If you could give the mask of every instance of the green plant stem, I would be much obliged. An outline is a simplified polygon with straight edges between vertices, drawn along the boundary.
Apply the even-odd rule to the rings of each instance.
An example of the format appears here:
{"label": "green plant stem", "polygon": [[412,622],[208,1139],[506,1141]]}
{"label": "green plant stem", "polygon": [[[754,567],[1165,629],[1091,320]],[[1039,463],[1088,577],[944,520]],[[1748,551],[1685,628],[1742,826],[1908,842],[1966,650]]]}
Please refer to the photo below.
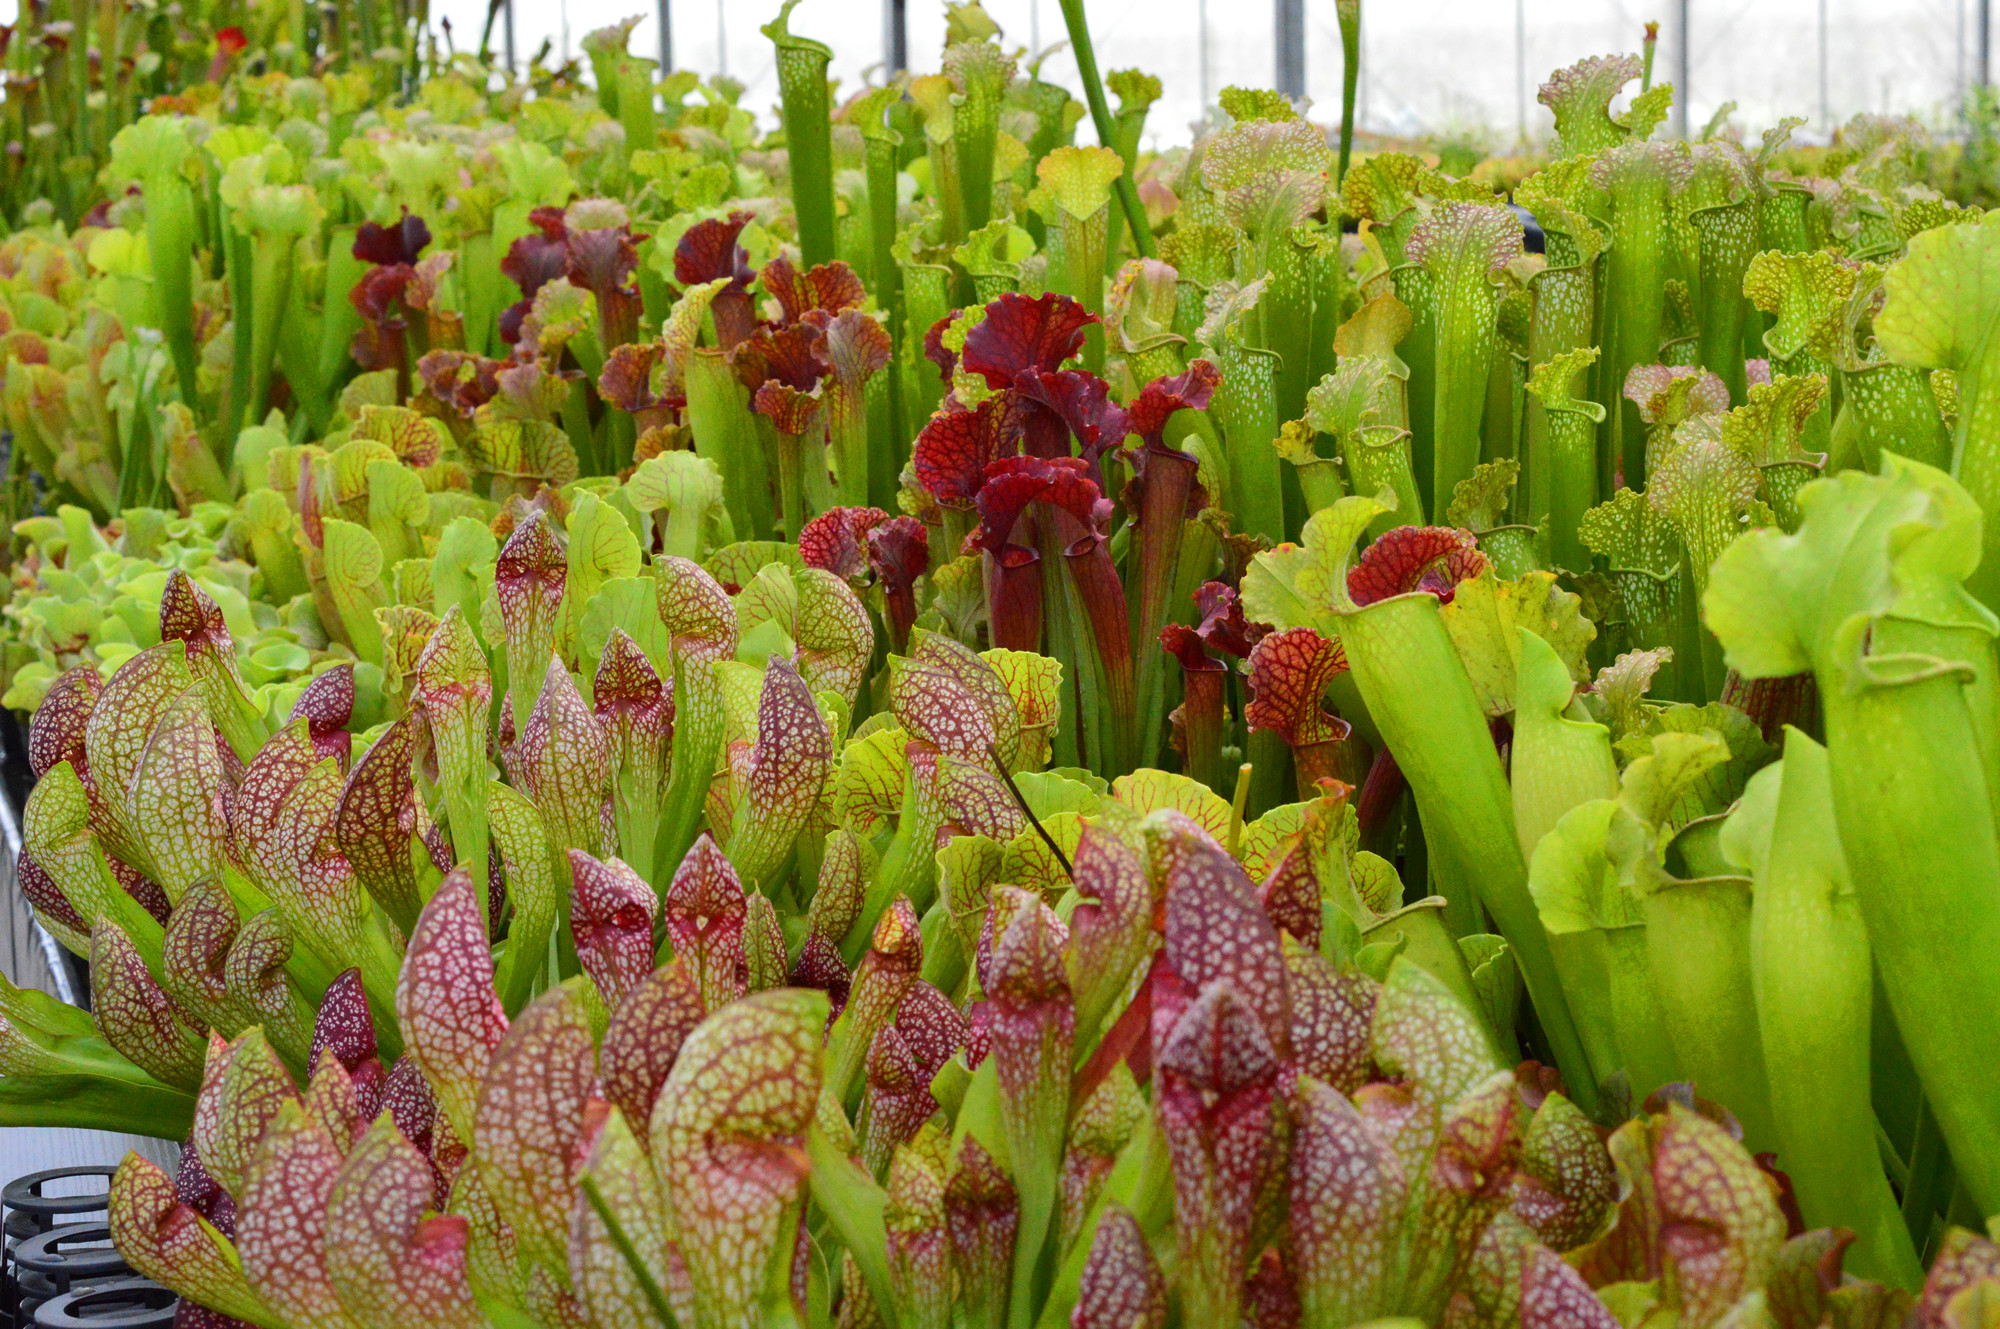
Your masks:
{"label": "green plant stem", "polygon": [[1083,538],[1072,542],[1063,555],[1084,631],[1080,635],[1096,659],[1096,674],[1102,685],[1101,695],[1095,698],[1098,709],[1097,736],[1091,756],[1093,769],[1110,779],[1137,768],[1139,731],[1132,650],[1128,633],[1130,617],[1123,588],[1105,543],[1089,536],[1087,549]]}
{"label": "green plant stem", "polygon": [[177,171],[155,171],[143,181],[147,202],[145,220],[154,291],[155,311],[172,357],[182,400],[199,413],[197,366],[193,321],[192,264],[195,225],[192,190]]}
{"label": "green plant stem", "polygon": [[1836,812],[1873,953],[1899,1028],[1962,1179],[1984,1211],[2000,1212],[2000,1061],[1989,1054],[1999,1036],[2000,974],[1992,959],[2000,950],[2000,853],[1990,816],[1956,816],[1950,834],[1938,834],[1938,809],[1988,809],[1987,790],[1964,687],[1976,674],[1962,664],[1920,656],[1861,657],[1856,643],[1853,681],[1845,687],[1822,688]]}
{"label": "green plant stem", "polygon": [[870,463],[869,411],[865,383],[843,383],[836,378],[828,382],[824,388],[829,442],[834,465],[835,483],[828,497],[840,505],[865,506],[869,501]]}
{"label": "green plant stem", "polygon": [[1243,746],[1251,772],[1248,790],[1248,816],[1255,818],[1293,799],[1294,782],[1290,773],[1292,753],[1280,734],[1272,730],[1259,730],[1249,734]]}
{"label": "green plant stem", "polygon": [[[1951,469],[1952,438],[1941,417],[1926,374],[1909,366],[1881,362],[1850,367],[1842,371],[1843,403],[1835,423],[1836,448],[1828,466],[1829,473],[1853,466],[1872,471],[1879,467],[1881,451],[1886,448],[1924,464],[1947,472]],[[1852,438],[1851,452],[1844,454],[1838,445],[1844,434]]]}
{"label": "green plant stem", "polygon": [[794,0],[764,32],[775,44],[792,195],[803,262],[810,268],[835,259],[835,213],[832,166],[831,122],[827,77],[832,51],[824,44],[790,34],[786,26]]}
{"label": "green plant stem", "polygon": [[1645,898],[1647,948],[1655,992],[1682,1071],[1718,1101],[1727,1103],[1743,1127],[1745,1147],[1756,1152],[1778,1144],[1758,1027],[1750,955],[1750,883],[1739,877],[1715,877],[1673,882]]}
{"label": "green plant stem", "polygon": [[812,1165],[814,1180],[813,1203],[824,1213],[861,1270],[885,1329],[899,1329],[898,1306],[889,1272],[884,1215],[888,1198],[880,1186],[815,1125],[807,1132],[806,1151]]}
{"label": "green plant stem", "polygon": [[[1118,142],[1116,123],[1109,109],[1098,68],[1082,0],[1059,0],[1094,127],[1100,144],[1115,150]],[[1155,252],[1150,228],[1129,167],[1119,177],[1116,190],[1127,221],[1135,254],[1141,257],[1152,257]]]}
{"label": "green plant stem", "polygon": [[770,538],[773,515],[766,465],[768,452],[758,426],[759,418],[749,408],[748,393],[733,372],[727,353],[710,347],[700,347],[690,356],[686,370],[687,416],[697,454],[715,463],[723,481],[724,501],[734,528],[745,540]]}
{"label": "green plant stem", "polygon": [[360,317],[348,297],[353,287],[365,274],[369,265],[353,256],[352,249],[359,228],[341,226],[328,235],[325,287],[321,318],[321,336],[318,350],[319,380],[330,399],[354,368],[349,349],[354,335],[360,326]]}
{"label": "green plant stem", "polygon": [[[1169,657],[1158,641],[1174,607],[1171,602],[1186,522],[1185,515],[1196,477],[1196,459],[1176,450],[1149,448],[1145,458],[1145,478],[1139,492],[1134,556],[1128,566],[1136,575],[1138,594],[1131,599],[1130,656],[1137,663],[1137,741],[1134,749],[1140,763],[1151,764],[1157,751],[1167,712],[1166,697]],[[1187,717],[1208,732],[1211,719],[1219,721],[1219,706],[1212,717],[1205,712]],[[1201,760],[1190,731],[1189,763]]]}
{"label": "green plant stem", "polygon": [[272,368],[277,352],[280,324],[289,302],[296,237],[282,233],[270,235],[260,233],[251,238],[252,260],[252,313],[248,397],[243,418],[226,425],[232,450],[236,426],[261,423],[268,409]]}
{"label": "green plant stem", "polygon": [[1580,572],[1591,568],[1591,557],[1579,534],[1582,518],[1598,501],[1599,466],[1597,452],[1597,433],[1606,416],[1603,406],[1595,402],[1573,402],[1544,409],[1543,463],[1540,469],[1545,477],[1551,560],[1556,567]]}
{"label": "green plant stem", "polygon": [[664,888],[693,844],[704,812],[707,794],[723,744],[725,715],[713,661],[688,649],[676,647],[673,664],[677,718],[668,788],[662,803],[651,880],[657,889]]}
{"label": "green plant stem", "polygon": [[1342,89],[1342,105],[1337,172],[1339,181],[1344,181],[1349,167],[1354,136],[1355,112],[1360,64],[1360,29],[1361,19],[1360,0],[1337,0],[1336,10],[1340,31],[1343,58]]}
{"label": "green plant stem", "polygon": [[1394,525],[1424,524],[1426,510],[1418,489],[1412,461],[1410,430],[1384,425],[1370,425],[1356,431],[1345,446],[1345,458],[1354,494],[1373,497],[1387,487],[1396,499],[1396,510],[1377,519],[1379,526],[1370,525],[1371,536]]}
{"label": "green plant stem", "polygon": [[1061,289],[1077,301],[1098,320],[1086,328],[1083,355],[1086,368],[1100,374],[1104,368],[1105,341],[1101,321],[1104,311],[1105,286],[1104,275],[1109,234],[1109,204],[1086,218],[1079,218],[1064,208],[1057,208],[1060,237],[1059,246],[1062,266]]}
{"label": "green plant stem", "polygon": [[1621,441],[1624,486],[1640,490],[1644,486],[1646,430],[1635,405],[1623,397],[1624,378],[1632,367],[1656,362],[1659,356],[1669,241],[1667,183],[1659,171],[1644,163],[1614,174],[1612,187],[1613,206],[1609,266],[1605,284],[1612,301],[1609,330],[1611,354],[1606,363],[1606,405],[1618,427],[1613,434]]}
{"label": "green plant stem", "polygon": [[[1565,241],[1559,231],[1550,233],[1551,265],[1530,279],[1533,302],[1529,333],[1529,356],[1531,368],[1591,342],[1595,297],[1596,256],[1577,264],[1556,265]],[[1549,513],[1555,471],[1548,441],[1549,425],[1547,409],[1538,397],[1529,393],[1525,405],[1521,458],[1523,466],[1525,506],[1519,510],[1522,520],[1533,526]],[[1595,433],[1590,444],[1591,465],[1597,466]],[[1565,526],[1552,523],[1552,535],[1559,539]],[[1594,469],[1591,488],[1596,493],[1596,477]]]}
{"label": "green plant stem", "polygon": [[1756,246],[1757,225],[1754,202],[1748,199],[1733,203],[1694,209],[1689,219],[1700,240],[1699,270],[1700,288],[1704,295],[1697,307],[1700,364],[1723,379],[1734,405],[1742,405],[1747,397],[1746,367],[1742,351],[1745,303],[1738,295]]}
{"label": "green plant stem", "polygon": [[1523,862],[1531,861],[1536,844],[1572,809],[1591,800],[1617,797],[1618,775],[1608,728],[1589,720],[1572,700],[1574,685],[1566,665],[1547,642],[1524,628],[1518,630],[1520,649],[1510,775],[1511,801]]}
{"label": "green plant stem", "polygon": [[656,61],[629,55],[620,55],[615,62],[618,110],[617,115],[626,132],[626,151],[655,148],[658,143],[652,74]]}
{"label": "green plant stem", "polygon": [[1304,415],[1306,394],[1314,382],[1308,350],[1314,338],[1314,290],[1319,277],[1308,253],[1292,242],[1287,234],[1259,238],[1266,265],[1261,272],[1268,283],[1257,309],[1261,330],[1261,344],[1279,356],[1274,366],[1274,407],[1277,421],[1296,420]]}
{"label": "green plant stem", "polygon": [[1566,1083],[1587,1114],[1596,1110],[1597,1086],[1566,1001],[1517,843],[1510,790],[1478,701],[1441,618],[1436,596],[1417,591],[1337,614],[1354,679],[1377,726],[1415,794],[1434,858],[1448,858],[1471,885],[1511,946]]}
{"label": "green plant stem", "polygon": [[931,264],[913,262],[900,264],[905,314],[905,333],[896,362],[903,372],[903,399],[905,404],[904,437],[913,440],[934,411],[940,407],[945,388],[936,369],[922,354],[922,338],[937,321],[952,311],[950,295],[951,269]]}
{"label": "green plant stem", "polygon": [[1870,1090],[1871,962],[1867,937],[1840,850],[1826,750],[1795,729],[1787,729],[1766,861],[1757,873],[1751,920],[1750,955],[1771,1106],[1782,1157],[1809,1225],[1847,1227],[1859,1236],[1848,1262],[1856,1276],[1882,1279],[1915,1292],[1924,1274],[1881,1167]]}
{"label": "green plant stem", "polygon": [[660,1325],[668,1329],[677,1329],[677,1321],[668,1300],[618,1218],[606,1200],[595,1178],[586,1171],[579,1179],[579,1186],[591,1207],[605,1227],[607,1236],[626,1264],[628,1270],[644,1295],[650,1309]]}
{"label": "green plant stem", "polygon": [[1951,1189],[1952,1167],[1941,1130],[1927,1099],[1921,1106],[1901,1206],[1901,1214],[1910,1242],[1920,1253],[1927,1249],[1937,1215]]}
{"label": "green plant stem", "polygon": [[1496,305],[1493,290],[1483,271],[1461,262],[1434,276],[1435,320],[1432,509],[1443,510],[1458,483],[1470,477],[1480,460],[1490,361],[1495,353]]}
{"label": "green plant stem", "polygon": [[254,242],[252,236],[236,230],[233,211],[225,213],[220,222],[230,302],[235,316],[231,319],[232,356],[223,409],[211,445],[224,468],[228,468],[236,433],[249,416],[252,381],[258,362],[254,347],[257,327],[261,316],[257,300],[259,293],[255,277]]}
{"label": "green plant stem", "polygon": [[1228,493],[1226,507],[1235,513],[1238,532],[1264,536],[1275,544],[1287,538],[1283,510],[1281,461],[1271,443],[1279,431],[1275,397],[1276,352],[1237,345],[1232,334],[1224,332],[1216,349],[1223,380],[1216,392],[1212,410],[1224,429],[1228,467]]}
{"label": "green plant stem", "polygon": [[1058,522],[1074,526],[1064,515],[1042,509],[1034,512],[1037,565],[1040,574],[1043,639],[1040,653],[1068,663],[1063,684],[1067,692],[1054,737],[1054,757],[1060,763],[1092,767],[1106,755],[1099,750],[1103,718],[1103,684],[1101,660],[1064,554],[1069,542],[1058,533]]}

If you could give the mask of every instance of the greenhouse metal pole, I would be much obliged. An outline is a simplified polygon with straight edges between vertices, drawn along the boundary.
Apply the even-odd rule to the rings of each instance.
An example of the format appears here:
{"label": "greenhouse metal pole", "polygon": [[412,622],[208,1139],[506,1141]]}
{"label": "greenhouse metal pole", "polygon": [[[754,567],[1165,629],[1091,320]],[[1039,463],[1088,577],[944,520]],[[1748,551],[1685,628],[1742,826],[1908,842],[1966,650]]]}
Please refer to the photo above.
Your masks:
{"label": "greenhouse metal pole", "polygon": [[1679,47],[1677,54],[1675,113],[1680,137],[1684,139],[1689,135],[1691,88],[1691,57],[1690,53],[1691,37],[1690,10],[1691,0],[1677,0],[1677,23]]}
{"label": "greenhouse metal pole", "polygon": [[670,0],[657,0],[659,71],[662,75],[672,72],[673,68]]}
{"label": "greenhouse metal pole", "polygon": [[1275,0],[1276,52],[1276,85],[1280,94],[1295,101],[1305,96],[1305,27],[1304,0]]}
{"label": "greenhouse metal pole", "polygon": [[891,75],[905,71],[908,67],[907,0],[883,0],[884,43],[885,57]]}
{"label": "greenhouse metal pole", "polygon": [[1197,7],[1198,44],[1198,79],[1201,114],[1206,115],[1210,100],[1209,37],[1206,0],[1198,0]]}
{"label": "greenhouse metal pole", "polygon": [[510,75],[516,68],[517,57],[516,50],[515,9],[514,0],[504,0],[503,25],[503,36],[505,56]]}
{"label": "greenhouse metal pole", "polygon": [[1978,45],[1976,64],[1979,88],[1990,87],[1991,0],[1978,0],[1976,38]]}
{"label": "greenhouse metal pole", "polygon": [[1955,5],[1955,24],[1956,58],[1954,77],[1959,119],[1962,129],[1966,112],[1966,86],[1967,82],[1966,51],[1966,29],[1965,6],[1962,0]]}
{"label": "greenhouse metal pole", "polygon": [[1817,19],[1819,116],[1821,124],[1830,128],[1831,124],[1828,97],[1828,25],[1826,0],[1818,0]]}
{"label": "greenhouse metal pole", "polygon": [[1516,33],[1517,131],[1520,142],[1527,142],[1528,99],[1527,94],[1527,59],[1525,45],[1525,0],[1516,0]]}

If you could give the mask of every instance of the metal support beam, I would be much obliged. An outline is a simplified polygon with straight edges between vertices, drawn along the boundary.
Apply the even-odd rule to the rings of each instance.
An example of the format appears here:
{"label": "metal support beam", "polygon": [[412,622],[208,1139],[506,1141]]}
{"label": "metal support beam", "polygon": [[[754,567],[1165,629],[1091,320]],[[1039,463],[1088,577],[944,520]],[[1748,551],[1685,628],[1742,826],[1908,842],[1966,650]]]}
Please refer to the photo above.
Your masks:
{"label": "metal support beam", "polygon": [[510,73],[517,68],[517,60],[514,0],[503,0],[503,38],[505,59]]}
{"label": "metal support beam", "polygon": [[673,70],[673,53],[670,0],[657,0],[659,73],[663,75]]}
{"label": "metal support beam", "polygon": [[1690,14],[1691,0],[1676,0],[1678,48],[1676,58],[1675,116],[1677,132],[1684,139],[1691,135],[1691,31]]}
{"label": "metal support beam", "polygon": [[1956,0],[1954,6],[1956,53],[1956,61],[1954,73],[1958,115],[1961,129],[1966,125],[1967,100],[1966,93],[1968,79],[1965,0]]}
{"label": "metal support beam", "polygon": [[1295,100],[1305,97],[1305,0],[1275,0],[1276,89],[1282,96]]}
{"label": "metal support beam", "polygon": [[1990,87],[1992,81],[1990,74],[1991,40],[1991,0],[1978,0],[1976,38],[1978,46],[1976,57],[1977,85],[1982,88]]}
{"label": "metal support beam", "polygon": [[1818,81],[1820,124],[1825,131],[1831,132],[1832,124],[1828,86],[1828,53],[1829,37],[1827,0],[1818,0],[1817,24],[1818,54]]}
{"label": "metal support beam", "polygon": [[1517,131],[1519,142],[1527,142],[1528,100],[1528,82],[1526,44],[1525,0],[1516,0],[1515,27],[1517,103]]}
{"label": "metal support beam", "polygon": [[884,48],[885,61],[892,76],[908,70],[908,33],[907,0],[883,0]]}
{"label": "metal support beam", "polygon": [[1209,31],[1207,11],[1207,0],[1197,0],[1198,89],[1202,116],[1206,116],[1211,99]]}

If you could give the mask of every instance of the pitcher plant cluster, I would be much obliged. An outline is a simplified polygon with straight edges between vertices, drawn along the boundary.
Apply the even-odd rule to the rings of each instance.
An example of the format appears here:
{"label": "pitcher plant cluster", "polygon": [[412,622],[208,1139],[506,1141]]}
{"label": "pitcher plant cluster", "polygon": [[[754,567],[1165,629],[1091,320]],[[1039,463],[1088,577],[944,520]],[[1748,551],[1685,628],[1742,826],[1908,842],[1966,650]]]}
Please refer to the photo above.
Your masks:
{"label": "pitcher plant cluster", "polygon": [[182,1324],[271,1328],[1328,1329],[1364,1324],[1482,1329],[1985,1329],[2000,1312],[2000,777],[2000,405],[2000,226],[1932,189],[1937,148],[1914,123],[1863,117],[1802,148],[1790,120],[1749,145],[1721,118],[1690,142],[1661,136],[1674,96],[1639,55],[1583,60],[1542,85],[1556,136],[1537,170],[1473,169],[1354,142],[1357,6],[1337,8],[1351,71],[1338,128],[1269,91],[1228,88],[1185,150],[1144,147],[1157,79],[1098,68],[1080,2],[1063,3],[1084,96],[1047,81],[976,4],[949,5],[942,70],[842,93],[788,5],[771,24],[782,104],[763,125],[732,81],[666,73],[627,49],[635,19],[586,38],[584,63],[512,74],[424,40],[420,13],[235,7],[235,49],[190,64],[194,10],[35,8],[9,49],[6,115],[56,118],[0,181],[0,383],[14,542],[0,647],[6,706],[32,713],[19,887],[52,937],[90,963],[91,1009],[0,986],[0,1122],[131,1130],[183,1143],[177,1176],[130,1156],[112,1191],[112,1234],[131,1265],[182,1295]]}

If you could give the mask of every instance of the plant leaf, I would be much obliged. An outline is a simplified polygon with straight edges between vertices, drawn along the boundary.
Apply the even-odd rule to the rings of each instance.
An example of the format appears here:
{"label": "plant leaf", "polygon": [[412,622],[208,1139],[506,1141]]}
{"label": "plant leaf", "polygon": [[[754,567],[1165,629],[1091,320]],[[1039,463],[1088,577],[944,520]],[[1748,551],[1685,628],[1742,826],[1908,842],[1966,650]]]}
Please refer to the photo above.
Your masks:
{"label": "plant leaf", "polygon": [[212,1310],[275,1329],[283,1323],[251,1292],[232,1244],[207,1221],[180,1200],[173,1180],[147,1159],[129,1152],[112,1180],[108,1205],[110,1227],[116,1248],[135,1271]]}
{"label": "plant leaf", "polygon": [[341,793],[332,829],[335,846],[347,860],[360,884],[402,929],[413,927],[421,907],[411,849],[419,823],[412,766],[418,747],[417,719],[407,714],[394,722],[370,747],[349,774]]}
{"label": "plant leaf", "polygon": [[340,1237],[325,1244],[327,1273],[348,1312],[367,1329],[389,1329],[419,1322],[447,1329],[484,1329],[485,1324],[467,1280],[466,1255],[469,1231],[464,1216],[425,1216],[435,1198],[431,1165],[385,1113],[354,1146],[331,1184],[326,1209],[326,1226]]}
{"label": "plant leaf", "polygon": [[1440,615],[1463,662],[1484,712],[1493,717],[1513,712],[1521,647],[1520,628],[1546,640],[1578,683],[1589,677],[1584,655],[1597,630],[1581,613],[1581,598],[1558,587],[1554,573],[1536,570],[1510,581],[1500,581],[1489,567],[1470,580],[1459,582],[1452,600],[1441,606]]}
{"label": "plant leaf", "polygon": [[258,1145],[246,1183],[240,1188],[235,1243],[249,1286],[288,1324],[307,1329],[354,1329],[357,1322],[344,1311],[327,1269],[327,1202],[343,1161],[342,1145],[295,1102],[282,1105]]}
{"label": "plant leaf", "polygon": [[201,1086],[204,1043],[200,1031],[159,986],[139,952],[114,921],[100,918],[90,937],[93,980],[92,1017],[107,1043],[161,1082],[191,1091]]}
{"label": "plant leaf", "polygon": [[597,987],[609,1009],[615,1012],[627,994],[646,980],[653,968],[653,925],[660,906],[657,895],[639,874],[617,857],[601,861],[578,849],[567,850],[572,880],[570,927],[580,962]]}
{"label": "plant leaf", "polygon": [[396,1012],[410,1056],[420,1068],[461,1139],[472,1139],[477,1091],[492,1056],[509,1025],[493,987],[494,968],[487,940],[486,911],[469,874],[460,868],[447,875],[424,910],[411,937],[396,992]]}
{"label": "plant leaf", "polygon": [[828,1013],[825,995],[794,988],[748,996],[713,1014],[689,1036],[661,1094],[649,1127],[655,1171],[667,1191],[701,1319],[721,1322],[758,1302],[766,1270],[781,1242],[789,1242],[808,1176],[803,1139],[818,1107],[821,1075],[821,1034]]}
{"label": "plant leaf", "polygon": [[[605,1096],[627,1121],[651,1121],[654,1106],[685,1041],[706,1015],[700,990],[687,964],[676,959],[654,971],[613,1009],[602,1042],[598,1062]],[[641,1138],[642,1147],[650,1147],[650,1138]]]}
{"label": "plant leaf", "polygon": [[603,809],[610,792],[611,758],[608,738],[560,657],[549,656],[539,694],[509,762],[510,770],[535,801],[556,847],[597,852],[602,848]]}
{"label": "plant leaf", "polygon": [[228,1044],[211,1040],[196,1108],[194,1127],[189,1138],[197,1150],[207,1173],[232,1194],[242,1193],[261,1140],[284,1103],[298,1101],[292,1078],[273,1053],[261,1030],[252,1028]]}
{"label": "plant leaf", "polygon": [[742,930],[745,918],[744,888],[730,860],[704,831],[677,869],[664,899],[665,929],[675,957],[685,963],[694,977],[707,1010],[712,1013],[745,994]]}
{"label": "plant leaf", "polygon": [[524,1010],[495,1050],[480,1088],[472,1140],[483,1183],[513,1230],[520,1258],[540,1262],[555,1274],[567,1275],[570,1220],[577,1172],[588,1149],[589,1109],[598,1098],[595,1051],[588,1014],[577,995],[582,978],[573,979],[541,995]]}
{"label": "plant leaf", "polygon": [[818,808],[832,760],[832,741],[809,687],[791,662],[774,655],[766,664],[758,709],[756,742],[739,777],[740,793],[730,836],[730,859],[742,877],[760,888],[772,887],[808,817]]}

